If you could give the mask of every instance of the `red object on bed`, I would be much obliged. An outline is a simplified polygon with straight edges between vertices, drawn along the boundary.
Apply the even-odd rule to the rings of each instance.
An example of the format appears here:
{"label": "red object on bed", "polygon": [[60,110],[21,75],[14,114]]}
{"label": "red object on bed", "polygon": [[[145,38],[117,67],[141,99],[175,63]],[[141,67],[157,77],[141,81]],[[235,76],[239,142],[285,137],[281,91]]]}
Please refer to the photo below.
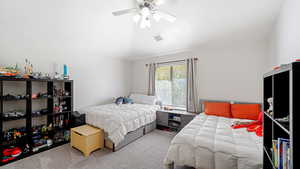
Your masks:
{"label": "red object on bed", "polygon": [[257,120],[249,123],[248,124],[244,124],[232,125],[232,128],[235,129],[243,128],[247,128],[247,131],[250,132],[256,132],[256,135],[261,137],[263,134],[263,125],[262,127],[263,122],[262,118],[263,114],[261,111]]}

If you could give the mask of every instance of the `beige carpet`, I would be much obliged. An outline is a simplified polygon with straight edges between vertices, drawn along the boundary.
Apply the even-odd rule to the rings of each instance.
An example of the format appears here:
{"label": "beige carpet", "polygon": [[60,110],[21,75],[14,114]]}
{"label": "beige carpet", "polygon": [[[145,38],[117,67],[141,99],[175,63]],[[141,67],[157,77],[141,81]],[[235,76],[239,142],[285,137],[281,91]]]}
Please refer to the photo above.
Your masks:
{"label": "beige carpet", "polygon": [[[1,167],[1,169],[164,169],[163,160],[165,156],[169,146],[170,142],[175,135],[174,133],[167,132],[159,130],[155,130],[118,151],[113,153],[113,152],[106,150],[99,150],[93,153],[88,157],[84,157],[79,151],[72,148],[68,145],[61,146],[56,148],[18,161],[5,166]],[[183,167],[178,167],[175,169],[183,169]]]}

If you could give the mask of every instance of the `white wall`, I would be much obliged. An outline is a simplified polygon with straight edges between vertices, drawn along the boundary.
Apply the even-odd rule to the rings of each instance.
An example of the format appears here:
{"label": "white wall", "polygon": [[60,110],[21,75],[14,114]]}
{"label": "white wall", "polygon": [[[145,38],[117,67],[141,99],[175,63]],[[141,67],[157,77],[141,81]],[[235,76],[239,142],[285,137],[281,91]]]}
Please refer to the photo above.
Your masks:
{"label": "white wall", "polygon": [[77,55],[75,52],[66,56],[62,56],[49,53],[36,53],[32,52],[33,49],[17,53],[17,49],[10,51],[2,49],[0,45],[0,65],[12,65],[16,63],[23,64],[25,61],[24,55],[29,55],[28,59],[31,60],[34,66],[34,71],[48,72],[52,73],[54,62],[61,67],[60,71],[62,72],[62,68],[63,64],[67,64],[69,66],[71,77],[74,81],[74,90],[75,98],[74,102],[75,108],[78,108],[90,105],[101,104],[111,102],[113,97],[124,95],[128,95],[130,90],[130,73],[131,63],[124,60],[101,56],[92,56],[88,54]]}
{"label": "white wall", "polygon": [[[128,41],[132,36],[133,32],[129,31],[122,32],[117,25],[125,25],[123,19],[117,20],[111,20],[115,17],[110,13],[115,3],[108,3],[104,5],[99,1],[95,0],[82,1],[80,0],[60,0],[46,1],[28,0],[24,1],[12,0],[0,0],[0,65],[12,65],[17,62],[22,66],[26,57],[34,64],[34,71],[48,72],[52,73],[54,63],[60,66],[61,70],[63,64],[69,65],[70,69],[71,77],[74,81],[75,91],[75,107],[79,108],[85,106],[110,102],[113,97],[129,94],[130,86],[130,62],[120,59],[123,55],[128,56],[128,51],[130,44]],[[130,27],[134,26],[130,17],[128,17],[132,24]],[[122,2],[116,3],[122,5]]]}
{"label": "white wall", "polygon": [[204,47],[202,47],[196,50],[167,56],[147,59],[135,61],[133,64],[133,71],[132,92],[143,93],[147,93],[147,69],[145,65],[146,63],[181,59],[183,58],[197,56],[199,59],[199,79],[200,83],[199,90],[200,98],[205,99],[218,99],[259,102],[262,98],[262,79],[263,75],[267,70],[268,41],[249,42],[244,41],[241,43],[232,43],[225,45],[219,45]]}
{"label": "white wall", "polygon": [[297,58],[300,58],[300,22],[300,0],[285,0],[283,6],[281,10],[280,15],[274,28],[272,31],[271,41],[270,63],[272,66],[289,63],[293,61]]}

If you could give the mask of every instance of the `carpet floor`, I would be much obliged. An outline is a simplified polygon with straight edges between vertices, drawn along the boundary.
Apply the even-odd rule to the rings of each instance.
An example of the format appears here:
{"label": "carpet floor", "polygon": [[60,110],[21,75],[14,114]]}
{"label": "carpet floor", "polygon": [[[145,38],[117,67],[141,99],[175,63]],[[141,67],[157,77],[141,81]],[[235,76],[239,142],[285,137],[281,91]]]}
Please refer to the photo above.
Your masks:
{"label": "carpet floor", "polygon": [[[1,167],[1,169],[164,169],[163,160],[167,152],[170,143],[172,139],[175,135],[174,133],[158,130],[154,130],[154,131],[144,136],[139,139],[116,152],[112,152],[106,149],[100,150],[94,152],[88,157],[84,157],[81,152],[75,149],[71,148],[69,144],[58,147],[35,155]],[[176,169],[187,169],[184,167],[176,167]]]}

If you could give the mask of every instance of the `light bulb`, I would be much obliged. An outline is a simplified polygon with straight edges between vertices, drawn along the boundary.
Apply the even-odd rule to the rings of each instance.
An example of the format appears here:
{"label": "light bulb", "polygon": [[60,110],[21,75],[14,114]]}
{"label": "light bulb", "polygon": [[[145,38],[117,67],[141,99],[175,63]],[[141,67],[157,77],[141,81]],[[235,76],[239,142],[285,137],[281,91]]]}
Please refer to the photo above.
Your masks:
{"label": "light bulb", "polygon": [[144,29],[146,27],[146,23],[144,22],[146,22],[144,18],[141,20],[140,27],[140,28]]}
{"label": "light bulb", "polygon": [[153,16],[154,20],[158,22],[160,21],[161,17],[161,15],[157,13],[154,13]]}
{"label": "light bulb", "polygon": [[150,20],[147,18],[143,18],[141,21],[140,28],[144,29],[144,28],[148,27],[149,29],[151,26]]}
{"label": "light bulb", "polygon": [[137,14],[133,16],[133,21],[136,23],[138,23],[141,17],[140,14]]}
{"label": "light bulb", "polygon": [[145,23],[146,25],[146,27],[150,28],[151,26],[150,20],[148,18]]}
{"label": "light bulb", "polygon": [[145,7],[143,9],[142,7],[141,13],[143,17],[148,17],[150,15],[150,11],[149,8]]}

